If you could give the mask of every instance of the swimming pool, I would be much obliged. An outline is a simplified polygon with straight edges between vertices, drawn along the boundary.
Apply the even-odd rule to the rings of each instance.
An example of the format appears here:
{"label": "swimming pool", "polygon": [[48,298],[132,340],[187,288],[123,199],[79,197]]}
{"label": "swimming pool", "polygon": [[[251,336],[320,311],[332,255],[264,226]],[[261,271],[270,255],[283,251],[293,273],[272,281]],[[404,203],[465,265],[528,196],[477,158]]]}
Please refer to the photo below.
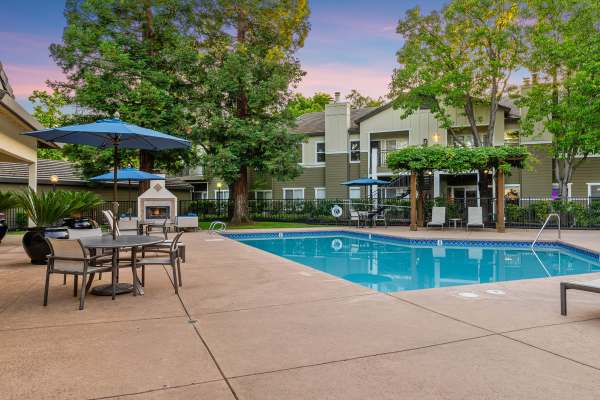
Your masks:
{"label": "swimming pool", "polygon": [[593,252],[576,248],[560,243],[544,242],[536,244],[535,253],[530,249],[530,242],[475,241],[471,240],[423,240],[398,238],[385,235],[339,231],[321,232],[255,233],[229,234],[224,235],[249,245],[358,284],[383,292],[389,292],[515,280],[587,273],[600,271],[599,255]]}

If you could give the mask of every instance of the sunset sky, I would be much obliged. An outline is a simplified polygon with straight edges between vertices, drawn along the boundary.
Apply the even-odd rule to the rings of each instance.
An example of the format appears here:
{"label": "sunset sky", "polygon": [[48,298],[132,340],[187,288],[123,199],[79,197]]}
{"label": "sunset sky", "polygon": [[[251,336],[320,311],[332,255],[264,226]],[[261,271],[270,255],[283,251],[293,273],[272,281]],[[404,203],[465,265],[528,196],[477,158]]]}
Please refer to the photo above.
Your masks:
{"label": "sunset sky", "polygon": [[[345,94],[354,88],[365,94],[376,97],[386,94],[391,72],[395,65],[395,53],[403,41],[395,32],[397,22],[407,9],[419,4],[425,11],[441,7],[444,1],[428,0],[343,0],[312,0],[310,21],[312,26],[304,48],[299,51],[298,56],[307,75],[298,90],[308,96],[317,91],[333,92],[339,91]],[[0,30],[0,57],[19,102],[27,108],[32,109],[27,99],[33,90],[45,88],[45,80],[62,79],[62,73],[49,56],[48,47],[51,43],[60,42],[65,22],[63,14],[64,2],[60,0],[30,0],[16,1],[12,0],[2,6],[3,15]]]}

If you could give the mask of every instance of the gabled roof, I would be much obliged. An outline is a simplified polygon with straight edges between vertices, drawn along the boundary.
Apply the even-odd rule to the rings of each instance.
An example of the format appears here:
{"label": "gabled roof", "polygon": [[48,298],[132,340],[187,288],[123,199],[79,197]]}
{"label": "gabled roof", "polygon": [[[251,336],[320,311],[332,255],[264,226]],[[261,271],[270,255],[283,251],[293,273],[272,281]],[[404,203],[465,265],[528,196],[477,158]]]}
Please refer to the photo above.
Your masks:
{"label": "gabled roof", "polygon": [[[311,112],[303,115],[297,118],[297,126],[291,130],[294,132],[308,134],[313,134],[317,133],[321,134],[325,133],[325,112]],[[352,109],[350,117],[351,121],[351,130],[358,129],[358,120],[360,120],[362,116],[376,109],[372,107],[364,107],[366,108]]]}
{"label": "gabled roof", "polygon": [[[82,177],[80,171],[76,168],[74,164],[68,161],[40,159],[38,162],[38,183],[46,184],[50,184],[50,175],[57,175],[59,178],[59,185],[62,184],[73,186],[87,186],[92,184],[89,181]],[[27,183],[28,179],[28,166],[24,164],[5,162],[0,162],[0,183]],[[166,187],[170,189],[181,190],[190,190],[193,188],[179,177],[166,177]],[[127,182],[119,184],[127,185]],[[137,185],[133,181],[131,185]]]}

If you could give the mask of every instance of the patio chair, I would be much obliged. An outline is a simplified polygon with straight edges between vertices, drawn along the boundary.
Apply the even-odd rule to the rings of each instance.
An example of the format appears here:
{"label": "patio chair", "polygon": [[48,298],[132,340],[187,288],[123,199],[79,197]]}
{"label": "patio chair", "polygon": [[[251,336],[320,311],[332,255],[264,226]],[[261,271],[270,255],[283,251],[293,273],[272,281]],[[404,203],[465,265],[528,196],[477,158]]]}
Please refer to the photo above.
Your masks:
{"label": "patio chair", "polygon": [[[167,225],[168,221],[166,219],[162,226],[162,232],[164,236],[164,241],[160,243],[154,245],[148,246],[143,249],[143,255],[145,251],[156,252],[168,252],[172,242],[173,241],[168,239],[168,230]],[[178,241],[177,248],[182,262],[185,263],[186,261],[186,247],[184,243]],[[149,234],[149,232],[146,233]]]}
{"label": "patio chair", "polygon": [[356,221],[358,229],[359,228],[360,228],[361,217],[359,213],[355,210],[354,209],[350,209],[350,222],[351,224]]}
{"label": "patio chair", "polygon": [[560,287],[561,315],[567,315],[567,290],[570,289],[578,290],[595,293],[600,293],[600,279],[595,279],[587,281],[567,282],[560,282]]}
{"label": "patio chair", "polygon": [[139,228],[137,219],[121,219],[117,221],[117,235],[135,235],[139,234]]}
{"label": "patio chair", "polygon": [[432,210],[432,219],[427,224],[427,228],[428,230],[430,226],[438,226],[443,230],[444,225],[446,221],[446,208],[444,207],[433,207]]}
{"label": "patio chair", "polygon": [[176,294],[178,294],[178,287],[182,286],[181,267],[181,257],[178,248],[178,243],[180,238],[184,232],[178,232],[172,240],[168,250],[166,253],[169,257],[146,257],[144,256],[136,262],[136,266],[142,266],[142,285],[145,286],[145,267],[148,265],[170,265],[172,268],[173,280],[173,284]]}
{"label": "patio chair", "polygon": [[468,218],[466,226],[466,230],[468,231],[469,227],[479,227],[483,229],[484,227],[482,212],[482,208],[480,207],[468,207]]}
{"label": "patio chair", "polygon": [[[51,252],[48,256],[48,262],[46,271],[44,295],[43,305],[47,307],[50,278],[51,273],[59,273],[73,275],[75,280],[74,293],[75,297],[77,294],[77,280],[78,276],[82,276],[82,282],[79,296],[80,300],[79,310],[84,310],[85,296],[89,290],[95,274],[98,272],[111,271],[113,265],[105,265],[102,255],[96,256],[90,256],[79,239],[51,239],[46,239]],[[88,279],[85,285],[86,279]]]}
{"label": "patio chair", "polygon": [[387,217],[388,208],[384,207],[381,207],[377,209],[376,213],[373,217],[373,224],[376,228],[378,222],[383,222],[385,227],[387,228],[388,224]]}

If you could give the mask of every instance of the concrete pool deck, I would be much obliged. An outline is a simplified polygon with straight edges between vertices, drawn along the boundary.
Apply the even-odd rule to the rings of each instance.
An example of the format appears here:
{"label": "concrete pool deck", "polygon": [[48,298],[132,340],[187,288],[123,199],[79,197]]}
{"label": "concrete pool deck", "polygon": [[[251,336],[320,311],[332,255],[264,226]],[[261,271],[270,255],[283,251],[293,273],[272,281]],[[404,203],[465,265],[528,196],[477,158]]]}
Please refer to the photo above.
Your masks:
{"label": "concrete pool deck", "polygon": [[[8,236],[0,246],[0,389],[2,399],[95,399],[106,398],[139,399],[418,399],[597,399],[600,386],[600,295],[570,291],[568,317],[560,316],[558,282],[600,277],[600,273],[384,294],[376,292],[232,240],[215,238],[203,232],[185,234],[188,262],[183,265],[183,288],[177,297],[162,266],[149,270],[145,296],[87,297],[85,311],[78,311],[70,282],[65,288],[60,275],[52,278],[48,307],[41,307],[44,267],[30,265],[17,236]],[[513,230],[503,234],[487,231],[436,230],[411,232],[404,228],[359,229],[407,237],[532,240],[538,231]],[[564,242],[600,251],[600,231],[563,231]],[[543,237],[553,241],[557,232],[548,230]],[[463,298],[460,292],[473,292],[479,297]],[[131,281],[125,271],[122,280]]]}

